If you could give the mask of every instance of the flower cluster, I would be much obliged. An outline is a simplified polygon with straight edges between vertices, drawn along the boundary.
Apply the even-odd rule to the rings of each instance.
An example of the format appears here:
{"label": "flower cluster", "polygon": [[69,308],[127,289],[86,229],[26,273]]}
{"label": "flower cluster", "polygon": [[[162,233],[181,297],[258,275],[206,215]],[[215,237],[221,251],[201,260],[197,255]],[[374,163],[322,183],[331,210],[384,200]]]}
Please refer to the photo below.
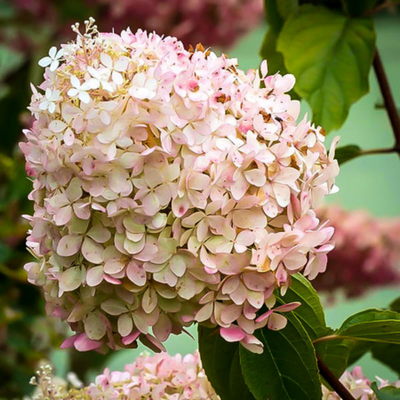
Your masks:
{"label": "flower cluster", "polygon": [[[340,379],[344,385],[356,399],[363,400],[376,400],[377,398],[374,392],[371,388],[371,381],[369,380],[363,375],[361,367],[356,366],[351,372],[346,371]],[[323,393],[323,400],[339,400],[342,398],[335,392],[331,391],[324,386],[322,387]],[[380,389],[389,385],[389,382],[376,377],[379,382],[379,389]],[[394,384],[396,387],[400,387],[400,380]]]}
{"label": "flower cluster", "polygon": [[[74,373],[69,373],[68,382],[53,376],[51,367],[47,365],[40,368],[37,372],[37,377],[31,378],[31,383],[37,387],[33,397],[34,400],[44,400],[48,399],[69,400],[111,399],[128,398],[134,400],[149,400],[153,399],[174,400],[220,400],[219,396],[215,392],[204,372],[198,352],[183,357],[179,354],[171,356],[166,353],[160,353],[154,356],[142,355],[133,363],[125,366],[124,372],[111,371],[107,368],[102,374],[96,377],[94,382],[83,388],[81,383]],[[356,366],[351,372],[346,371],[340,379],[344,385],[357,400],[376,400],[377,398],[371,387],[371,382],[363,375],[361,367]],[[341,396],[322,385],[322,400],[340,400]],[[379,389],[390,385],[388,381],[383,380],[377,377]],[[400,380],[392,385],[400,388]]]}
{"label": "flower cluster", "polygon": [[[103,373],[95,378],[95,382],[82,389],[68,389],[68,383],[52,377],[50,366],[45,366],[38,371],[38,378],[33,378],[31,383],[38,387],[33,398],[37,400],[54,399],[64,400],[83,399],[114,399],[151,400],[155,399],[172,400],[218,400],[219,398],[213,389],[202,368],[199,355],[196,351],[194,354],[189,354],[183,357],[179,354],[171,356],[166,353],[160,353],[153,356],[143,355],[137,358],[135,362],[125,366],[124,371],[111,371],[107,368]],[[81,387],[75,376],[73,381],[75,387]]]}
{"label": "flower cluster", "polygon": [[311,279],[325,270],[333,229],[320,224],[313,210],[332,189],[339,168],[332,149],[328,157],[324,145],[324,133],[304,119],[296,126],[300,103],[286,94],[294,85],[294,76],[267,75],[267,64],[263,62],[260,72],[251,70],[246,73],[237,68],[237,60],[214,54],[201,46],[187,51],[177,39],[127,30],[118,34],[99,34],[91,21],[86,21],[86,34],[78,34],[76,42],[62,46],[61,52],[54,49],[40,63],[47,66],[41,94],[34,87],[30,109],[36,119],[31,130],[25,130],[27,142],[20,145],[27,161],[27,172],[34,177],[31,199],[35,202],[35,214],[29,218],[33,227],[26,242],[38,261],[26,265],[29,281],[44,288],[48,313],[65,319],[76,333],[63,344],[81,350],[134,347],[138,338],[150,348],[164,349],[162,343],[172,334],[179,334],[196,321],[217,327],[227,341],[238,341],[253,351],[262,351],[261,344],[253,334],[255,330],[268,324],[270,329],[282,329],[287,320],[278,313],[293,309],[298,303],[274,308],[274,290],[279,287],[283,293],[291,283],[290,275],[301,271]]}
{"label": "flower cluster", "polygon": [[335,249],[330,253],[327,272],[318,276],[314,283],[315,288],[320,291],[328,292],[332,294],[341,289],[349,297],[356,297],[361,295],[367,290],[374,287],[399,284],[400,280],[400,219],[381,219],[375,218],[362,211],[346,211],[336,206],[326,206],[317,211],[318,216],[322,221],[329,220],[329,224],[335,228]]}

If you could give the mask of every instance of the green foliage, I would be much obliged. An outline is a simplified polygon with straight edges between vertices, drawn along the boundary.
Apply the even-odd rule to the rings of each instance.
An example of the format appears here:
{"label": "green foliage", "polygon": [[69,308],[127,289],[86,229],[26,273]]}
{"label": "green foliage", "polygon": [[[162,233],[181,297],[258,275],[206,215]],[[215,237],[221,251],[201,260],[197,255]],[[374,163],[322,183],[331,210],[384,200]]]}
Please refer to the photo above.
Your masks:
{"label": "green foliage", "polygon": [[389,305],[391,306],[389,306],[391,310],[398,312],[400,312],[400,297],[396,299]]}
{"label": "green foliage", "polygon": [[371,387],[375,394],[377,398],[377,400],[400,400],[400,388],[395,387],[391,386],[388,386],[381,389],[378,389],[376,382],[371,383]]}
{"label": "green foliage", "polygon": [[337,337],[351,338],[358,340],[386,343],[400,344],[400,314],[394,311],[381,310],[375,309],[369,309],[355,314],[346,319],[336,333]]}
{"label": "green foliage", "polygon": [[333,340],[331,341],[323,341],[314,343],[315,349],[318,355],[324,362],[335,376],[339,378],[350,364],[349,361],[350,352],[354,343],[344,340]]}
{"label": "green foliage", "polygon": [[359,146],[355,145],[349,145],[341,147],[340,147],[336,149],[335,156],[335,157],[340,165],[355,158],[361,155],[362,154],[362,150]]}
{"label": "green foliage", "polygon": [[324,312],[319,296],[308,280],[302,274],[296,274],[292,276],[292,284],[285,295],[282,297],[278,295],[278,297],[283,303],[300,302],[301,306],[296,309],[293,312],[303,325],[311,339],[314,340],[322,336],[326,335],[329,328],[326,327],[326,324]]}
{"label": "green foliage", "polygon": [[300,96],[308,101],[313,111],[314,121],[329,131],[339,128],[346,119],[351,105],[369,91],[368,76],[375,49],[375,40],[374,25],[372,19],[356,19],[348,17],[341,13],[319,6],[303,5],[297,13],[291,15],[286,22],[278,38],[277,50],[283,54],[285,65],[288,71],[296,76],[297,82],[295,90]]}
{"label": "green foliage", "polygon": [[342,3],[344,11],[349,15],[356,17],[360,16],[365,15],[375,7],[379,2],[379,0],[342,0]]}
{"label": "green foliage", "polygon": [[199,349],[203,366],[212,385],[222,400],[255,400],[244,382],[240,368],[239,357],[239,343],[230,343],[224,340],[216,329],[199,326],[198,330],[199,344]]}
{"label": "green foliage", "polygon": [[287,326],[279,331],[273,331],[265,328],[255,333],[257,337],[264,345],[264,351],[261,355],[252,353],[242,347],[240,349],[240,355],[243,375],[247,384],[257,400],[263,400],[267,398],[278,399],[317,400],[321,399],[321,386],[314,349],[310,338],[302,325],[294,314],[286,315],[288,322]]}

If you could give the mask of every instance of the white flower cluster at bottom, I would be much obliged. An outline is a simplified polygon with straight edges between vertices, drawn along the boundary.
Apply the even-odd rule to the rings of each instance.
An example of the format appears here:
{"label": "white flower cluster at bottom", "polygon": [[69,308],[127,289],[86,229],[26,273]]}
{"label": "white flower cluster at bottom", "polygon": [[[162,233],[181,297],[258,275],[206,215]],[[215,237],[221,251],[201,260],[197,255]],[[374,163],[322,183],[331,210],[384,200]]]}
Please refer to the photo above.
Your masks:
{"label": "white flower cluster at bottom", "polygon": [[[202,367],[199,352],[183,356],[179,354],[172,356],[167,353],[161,353],[151,356],[145,353],[138,357],[134,363],[125,366],[125,371],[110,371],[107,367],[103,373],[95,378],[95,382],[84,388],[81,388],[81,383],[73,373],[69,374],[68,380],[73,389],[68,389],[68,383],[52,376],[50,366],[44,366],[37,373],[39,379],[32,378],[31,383],[38,386],[32,399],[37,400],[57,399],[62,400],[116,399],[145,400],[216,400],[220,399],[212,387]],[[355,398],[362,400],[376,400],[376,396],[370,386],[371,382],[364,376],[360,367],[356,367],[350,372],[345,372],[341,378],[342,382]],[[340,400],[340,396],[322,386],[323,395],[322,400]],[[389,386],[388,382],[377,377],[379,388]],[[394,385],[400,388],[400,380]]]}

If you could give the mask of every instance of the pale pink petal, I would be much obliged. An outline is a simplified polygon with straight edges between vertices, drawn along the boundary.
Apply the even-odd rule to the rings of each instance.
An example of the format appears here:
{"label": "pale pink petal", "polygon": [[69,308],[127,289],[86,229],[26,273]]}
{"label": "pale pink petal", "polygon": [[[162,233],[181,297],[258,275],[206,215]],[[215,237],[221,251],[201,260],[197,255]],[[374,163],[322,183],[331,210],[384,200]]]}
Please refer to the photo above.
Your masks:
{"label": "pale pink petal", "polygon": [[228,328],[225,328],[221,327],[220,329],[220,333],[221,335],[226,341],[231,342],[238,342],[245,338],[245,334],[241,328],[235,325],[233,325]]}

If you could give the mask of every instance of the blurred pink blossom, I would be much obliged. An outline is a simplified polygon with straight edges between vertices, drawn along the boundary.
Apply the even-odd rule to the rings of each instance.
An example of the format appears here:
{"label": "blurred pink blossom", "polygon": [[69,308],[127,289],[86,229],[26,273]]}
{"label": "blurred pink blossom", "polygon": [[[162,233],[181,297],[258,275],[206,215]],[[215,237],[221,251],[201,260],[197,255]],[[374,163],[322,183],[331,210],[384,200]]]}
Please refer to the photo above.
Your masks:
{"label": "blurred pink blossom", "polygon": [[376,218],[363,211],[346,211],[337,206],[325,206],[318,211],[318,217],[323,221],[328,220],[330,225],[336,229],[333,238],[336,247],[329,255],[327,272],[318,276],[313,283],[318,291],[334,294],[337,290],[343,290],[347,297],[357,297],[365,293],[368,289],[390,285],[399,285],[400,281],[400,219]]}

